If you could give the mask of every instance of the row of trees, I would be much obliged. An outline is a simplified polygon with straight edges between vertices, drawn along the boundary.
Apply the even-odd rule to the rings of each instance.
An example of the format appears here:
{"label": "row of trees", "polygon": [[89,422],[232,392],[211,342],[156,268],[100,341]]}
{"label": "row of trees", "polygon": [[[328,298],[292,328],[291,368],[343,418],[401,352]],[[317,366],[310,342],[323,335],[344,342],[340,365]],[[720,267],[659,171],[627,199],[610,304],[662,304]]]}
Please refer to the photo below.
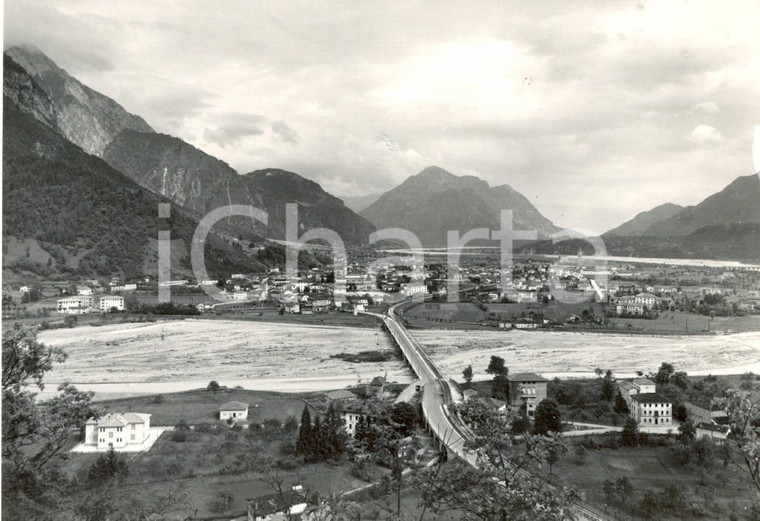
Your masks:
{"label": "row of trees", "polygon": [[312,424],[311,415],[308,406],[304,406],[295,449],[295,454],[304,457],[305,461],[313,462],[331,459],[336,461],[340,459],[345,450],[347,437],[343,428],[343,422],[337,409],[331,404],[322,419],[318,414]]}

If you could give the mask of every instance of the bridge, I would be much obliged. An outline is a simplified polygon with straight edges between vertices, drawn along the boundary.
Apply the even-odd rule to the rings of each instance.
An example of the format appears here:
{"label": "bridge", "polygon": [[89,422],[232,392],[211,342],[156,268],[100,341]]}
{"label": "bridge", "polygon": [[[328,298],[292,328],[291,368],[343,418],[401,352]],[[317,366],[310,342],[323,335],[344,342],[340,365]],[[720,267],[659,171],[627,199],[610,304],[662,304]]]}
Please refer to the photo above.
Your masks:
{"label": "bridge", "polygon": [[[410,301],[406,301],[391,306],[386,315],[367,313],[382,319],[395,342],[401,350],[415,374],[423,383],[422,410],[429,428],[442,445],[452,454],[456,455],[473,467],[477,467],[477,459],[474,453],[466,449],[465,444],[468,439],[472,439],[474,435],[456,414],[450,413],[449,408],[453,401],[450,381],[445,378],[424,350],[404,326],[399,315],[399,309]],[[608,521],[612,519],[588,505],[576,504],[573,509],[575,514],[580,521]],[[518,474],[528,477],[529,473],[521,469]]]}

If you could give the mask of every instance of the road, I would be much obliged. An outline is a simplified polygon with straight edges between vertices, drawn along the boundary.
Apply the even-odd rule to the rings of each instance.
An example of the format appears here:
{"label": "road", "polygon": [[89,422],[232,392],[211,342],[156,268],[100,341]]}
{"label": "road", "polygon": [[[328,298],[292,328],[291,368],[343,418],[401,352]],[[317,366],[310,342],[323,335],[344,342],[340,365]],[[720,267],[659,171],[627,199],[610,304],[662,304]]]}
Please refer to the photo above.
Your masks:
{"label": "road", "polygon": [[[448,408],[452,403],[451,384],[440,372],[428,355],[404,326],[398,314],[399,307],[405,303],[401,302],[390,307],[386,315],[372,314],[382,319],[413,370],[423,384],[422,408],[426,421],[435,435],[448,449],[473,467],[477,467],[477,459],[474,453],[465,449],[465,441],[473,435],[455,414],[449,414]],[[580,521],[605,521],[610,518],[586,505],[576,504],[573,508],[574,513]],[[529,476],[524,470],[520,470],[519,475]]]}

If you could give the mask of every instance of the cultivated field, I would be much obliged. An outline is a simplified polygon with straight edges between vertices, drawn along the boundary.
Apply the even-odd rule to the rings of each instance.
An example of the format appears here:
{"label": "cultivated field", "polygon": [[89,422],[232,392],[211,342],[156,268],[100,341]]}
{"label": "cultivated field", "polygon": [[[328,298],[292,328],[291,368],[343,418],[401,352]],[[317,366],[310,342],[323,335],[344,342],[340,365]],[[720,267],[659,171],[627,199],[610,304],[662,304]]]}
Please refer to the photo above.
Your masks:
{"label": "cultivated field", "polygon": [[471,363],[477,377],[485,377],[484,371],[492,355],[503,357],[511,372],[531,371],[552,374],[592,373],[596,367],[613,370],[619,376],[630,374],[637,370],[654,372],[664,360],[673,363],[678,369],[697,374],[711,372],[715,374],[740,373],[748,371],[760,372],[760,332],[718,336],[631,336],[612,334],[544,332],[429,330],[414,330],[413,333],[422,346],[426,348],[443,372],[455,378],[461,378],[461,371]]}

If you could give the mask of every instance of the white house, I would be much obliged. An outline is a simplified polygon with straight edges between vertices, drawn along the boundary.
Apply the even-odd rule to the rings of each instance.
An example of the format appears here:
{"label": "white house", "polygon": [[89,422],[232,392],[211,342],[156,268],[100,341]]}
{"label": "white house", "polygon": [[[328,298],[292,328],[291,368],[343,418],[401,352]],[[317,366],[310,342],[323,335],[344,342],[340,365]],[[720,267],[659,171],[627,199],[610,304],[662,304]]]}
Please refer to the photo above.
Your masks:
{"label": "white house", "polygon": [[630,415],[642,426],[672,426],[672,402],[667,398],[656,393],[641,393],[630,396],[633,406],[630,411]]}
{"label": "white house", "polygon": [[125,301],[123,296],[115,295],[105,295],[99,298],[99,309],[104,312],[108,312],[115,308],[116,310],[120,311],[125,309]]}
{"label": "white house", "polygon": [[220,408],[220,420],[225,421],[231,419],[234,421],[245,421],[247,420],[249,404],[235,401],[231,401],[222,405]]}
{"label": "white house", "polygon": [[57,312],[64,314],[83,314],[92,312],[93,306],[93,296],[71,296],[73,297],[62,298],[57,301]]}
{"label": "white house", "polygon": [[345,431],[351,438],[355,438],[356,429],[358,422],[364,418],[364,411],[358,406],[351,407],[351,406],[341,408],[340,413],[341,418]]}
{"label": "white house", "polygon": [[91,287],[87,286],[77,286],[77,294],[83,296],[89,296],[93,294],[93,291]]}
{"label": "white house", "polygon": [[150,437],[150,414],[128,412],[124,413],[110,413],[97,420],[90,418],[85,425],[85,445],[91,445],[101,449],[113,448],[117,450],[130,445],[143,443]]}

